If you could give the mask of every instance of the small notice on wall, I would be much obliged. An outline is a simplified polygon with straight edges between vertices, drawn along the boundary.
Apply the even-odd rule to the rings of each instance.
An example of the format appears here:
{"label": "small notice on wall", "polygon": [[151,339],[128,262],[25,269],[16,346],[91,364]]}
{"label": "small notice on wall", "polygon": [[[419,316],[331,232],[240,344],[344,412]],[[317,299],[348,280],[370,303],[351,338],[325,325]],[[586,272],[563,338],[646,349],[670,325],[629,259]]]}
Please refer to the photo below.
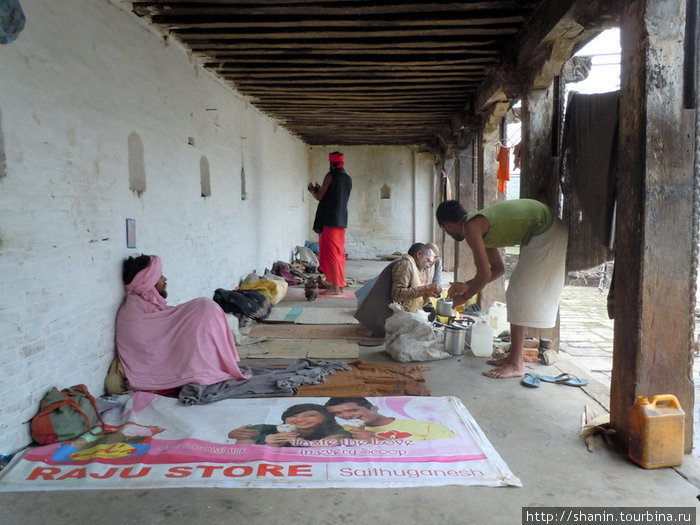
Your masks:
{"label": "small notice on wall", "polygon": [[127,248],[136,248],[136,240],[135,223],[135,219],[126,218],[126,242]]}

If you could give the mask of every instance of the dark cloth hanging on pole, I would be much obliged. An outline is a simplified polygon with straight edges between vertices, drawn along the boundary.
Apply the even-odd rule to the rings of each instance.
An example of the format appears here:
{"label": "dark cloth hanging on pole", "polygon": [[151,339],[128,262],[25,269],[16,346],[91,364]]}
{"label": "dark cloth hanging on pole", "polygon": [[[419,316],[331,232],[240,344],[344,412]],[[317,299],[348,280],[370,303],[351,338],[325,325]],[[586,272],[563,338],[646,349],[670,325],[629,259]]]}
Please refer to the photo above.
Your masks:
{"label": "dark cloth hanging on pole", "polygon": [[612,244],[613,239],[618,157],[618,113],[619,91],[590,95],[574,93],[569,97],[566,114],[562,142],[562,167],[563,217],[569,228],[570,234],[568,260],[568,271],[592,268],[613,259]]}

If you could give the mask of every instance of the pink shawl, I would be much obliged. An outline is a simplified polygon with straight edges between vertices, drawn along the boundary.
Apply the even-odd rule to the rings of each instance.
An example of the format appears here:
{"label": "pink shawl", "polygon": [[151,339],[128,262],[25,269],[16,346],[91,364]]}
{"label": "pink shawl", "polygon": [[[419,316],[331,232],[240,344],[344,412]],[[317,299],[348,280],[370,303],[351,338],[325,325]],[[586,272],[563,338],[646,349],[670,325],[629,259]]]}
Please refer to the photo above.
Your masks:
{"label": "pink shawl", "polygon": [[117,314],[115,336],[118,354],[131,388],[142,390],[161,390],[177,387],[191,382],[208,385],[231,379],[246,379],[236,364],[239,360],[232,334],[222,309],[212,300],[204,297],[192,300],[177,306],[168,306],[155,287],[162,274],[162,264],[158,256],[152,256],[149,265],[135,276],[132,282],[126,286],[127,295]]}

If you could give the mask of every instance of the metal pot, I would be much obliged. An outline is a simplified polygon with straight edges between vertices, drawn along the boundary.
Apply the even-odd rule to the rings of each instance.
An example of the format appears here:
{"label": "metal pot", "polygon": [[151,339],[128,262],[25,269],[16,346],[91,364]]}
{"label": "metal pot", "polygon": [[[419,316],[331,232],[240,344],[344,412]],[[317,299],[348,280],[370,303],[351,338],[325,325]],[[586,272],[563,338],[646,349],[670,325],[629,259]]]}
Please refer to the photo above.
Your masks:
{"label": "metal pot", "polygon": [[445,325],[444,330],[444,343],[445,351],[453,355],[460,355],[464,352],[465,346],[466,329],[461,327],[450,325]]}
{"label": "metal pot", "polygon": [[437,315],[444,317],[452,317],[452,307],[453,303],[452,300],[441,297],[436,301],[437,307]]}

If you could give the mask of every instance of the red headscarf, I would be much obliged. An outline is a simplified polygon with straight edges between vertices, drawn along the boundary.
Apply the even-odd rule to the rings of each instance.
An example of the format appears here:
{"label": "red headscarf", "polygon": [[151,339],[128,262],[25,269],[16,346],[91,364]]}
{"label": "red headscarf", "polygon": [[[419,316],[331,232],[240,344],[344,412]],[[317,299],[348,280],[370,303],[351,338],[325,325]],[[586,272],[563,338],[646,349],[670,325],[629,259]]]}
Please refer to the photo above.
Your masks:
{"label": "red headscarf", "polygon": [[344,167],[344,154],[336,152],[329,154],[329,162],[339,168]]}

